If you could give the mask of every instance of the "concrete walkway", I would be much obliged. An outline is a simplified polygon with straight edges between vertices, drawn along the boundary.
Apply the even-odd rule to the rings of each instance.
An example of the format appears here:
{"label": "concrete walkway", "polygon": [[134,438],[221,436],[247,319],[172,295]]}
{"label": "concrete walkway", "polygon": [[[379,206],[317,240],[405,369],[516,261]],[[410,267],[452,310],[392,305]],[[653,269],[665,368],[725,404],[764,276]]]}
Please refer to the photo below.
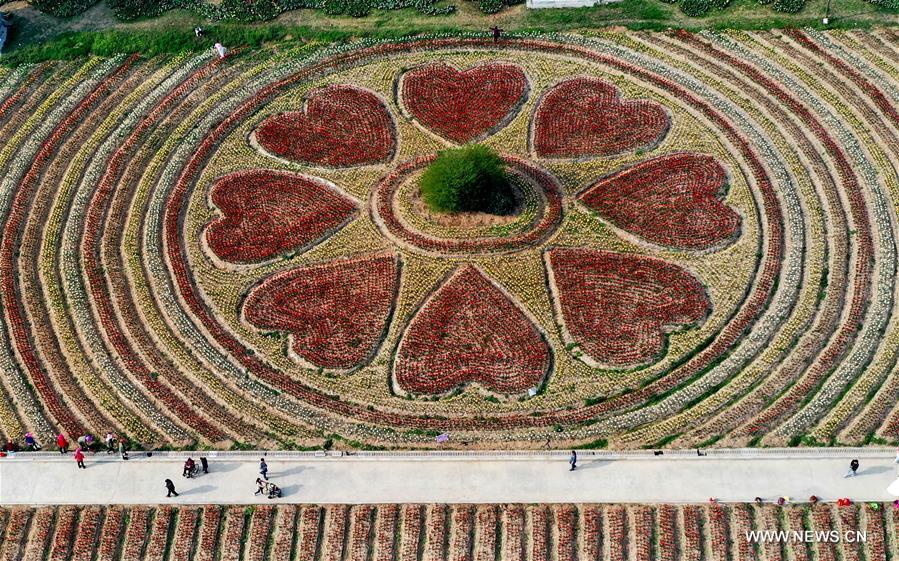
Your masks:
{"label": "concrete walkway", "polygon": [[[469,503],[634,502],[706,502],[711,496],[723,501],[751,501],[758,495],[769,501],[783,495],[802,502],[813,494],[830,501],[844,496],[857,500],[892,500],[885,490],[897,477],[894,451],[832,449],[828,452],[812,451],[725,451],[698,458],[695,453],[669,453],[656,457],[647,452],[626,454],[580,452],[577,471],[568,471],[567,453],[419,454],[328,455],[267,453],[270,479],[282,488],[285,496],[278,502],[305,503],[398,503],[421,502]],[[78,470],[72,454],[21,454],[0,460],[0,504],[153,504],[164,502],[187,504],[236,504],[265,502],[254,494],[260,452],[208,454],[211,473],[188,480],[180,476],[186,453],[156,454],[151,458],[135,452],[129,461],[102,454],[87,457],[85,470]],[[855,478],[842,478],[852,457],[859,457],[862,466]],[[180,496],[167,500],[164,479],[173,479]]]}

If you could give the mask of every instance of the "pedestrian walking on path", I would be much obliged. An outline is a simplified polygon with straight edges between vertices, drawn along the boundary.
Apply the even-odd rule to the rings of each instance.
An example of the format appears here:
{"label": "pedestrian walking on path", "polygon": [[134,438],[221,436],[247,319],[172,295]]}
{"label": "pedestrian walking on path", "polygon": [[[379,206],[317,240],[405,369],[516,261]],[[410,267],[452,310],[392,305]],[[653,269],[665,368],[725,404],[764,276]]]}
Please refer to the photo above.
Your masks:
{"label": "pedestrian walking on path", "polygon": [[858,459],[853,459],[850,463],[850,468],[844,476],[844,478],[856,476],[859,465],[860,465]]}
{"label": "pedestrian walking on path", "polygon": [[86,469],[86,466],[84,464],[84,455],[82,451],[81,447],[77,447],[74,457],[77,463],[78,468],[82,469]]}
{"label": "pedestrian walking on path", "polygon": [[30,432],[26,432],[24,438],[26,450],[33,451],[37,451],[41,449],[37,443],[32,433]]}
{"label": "pedestrian walking on path", "polygon": [[261,478],[257,478],[256,481],[257,487],[257,491],[253,494],[255,495],[264,494],[265,488],[266,488],[266,484]]}
{"label": "pedestrian walking on path", "polygon": [[174,493],[174,496],[178,496],[180,495],[176,492],[174,483],[169,479],[165,479],[165,488],[166,486],[168,492],[167,497],[171,497]]}
{"label": "pedestrian walking on path", "polygon": [[263,458],[260,459],[259,473],[263,476],[265,480],[268,480],[267,471],[268,473],[268,468],[267,464]]}
{"label": "pedestrian walking on path", "polygon": [[111,454],[115,452],[115,445],[116,435],[111,432],[107,432],[105,439],[107,450],[107,454]]}
{"label": "pedestrian walking on path", "polygon": [[68,452],[68,442],[65,437],[61,432],[57,437],[57,444],[59,448],[60,453],[64,454]]}
{"label": "pedestrian walking on path", "polygon": [[118,447],[119,455],[120,453],[122,459],[124,460],[128,460],[128,454],[125,446],[124,439],[119,439]]}
{"label": "pedestrian walking on path", "polygon": [[200,460],[202,468],[204,474],[208,474],[208,465],[207,458],[201,455]]}
{"label": "pedestrian walking on path", "polygon": [[569,461],[570,465],[571,466],[569,471],[574,471],[576,468],[577,456],[576,451],[572,450],[571,453]]}

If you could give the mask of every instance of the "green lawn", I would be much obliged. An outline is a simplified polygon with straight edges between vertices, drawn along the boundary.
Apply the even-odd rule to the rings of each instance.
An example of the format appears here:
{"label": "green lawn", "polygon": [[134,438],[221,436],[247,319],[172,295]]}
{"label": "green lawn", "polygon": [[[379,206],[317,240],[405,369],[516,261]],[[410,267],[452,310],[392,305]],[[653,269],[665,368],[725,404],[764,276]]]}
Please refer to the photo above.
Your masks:
{"label": "green lawn", "polygon": [[426,16],[413,9],[388,11],[375,10],[365,18],[333,17],[316,10],[297,10],[283,14],[274,21],[254,24],[226,24],[207,22],[189,11],[177,10],[149,20],[125,23],[117,20],[102,2],[78,17],[61,19],[38,13],[20,1],[5,6],[15,14],[16,26],[2,60],[8,64],[52,58],[66,58],[92,52],[99,54],[140,51],[146,54],[208,48],[205,42],[195,40],[191,32],[195,25],[202,25],[226,45],[246,44],[252,46],[285,39],[331,41],[365,37],[384,37],[446,31],[485,31],[495,24],[507,31],[570,32],[590,34],[606,28],[656,29],[683,28],[692,30],[713,28],[761,29],[810,26],[824,28],[821,22],[830,1],[830,27],[864,27],[899,24],[899,10],[881,8],[863,0],[809,0],[799,14],[778,13],[754,0],[734,0],[726,10],[713,11],[703,18],[687,17],[674,5],[657,0],[627,0],[594,8],[529,10],[522,5],[510,7],[495,15],[484,15],[471,0],[451,0],[457,7],[456,13],[444,16]]}

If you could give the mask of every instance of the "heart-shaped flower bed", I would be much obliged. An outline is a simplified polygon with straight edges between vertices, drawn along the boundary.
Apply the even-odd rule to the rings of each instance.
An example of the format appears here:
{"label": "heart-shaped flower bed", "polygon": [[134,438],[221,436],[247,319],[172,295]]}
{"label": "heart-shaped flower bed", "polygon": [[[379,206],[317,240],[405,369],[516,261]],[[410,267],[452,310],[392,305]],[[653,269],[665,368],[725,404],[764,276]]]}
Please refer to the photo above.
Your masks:
{"label": "heart-shaped flower bed", "polygon": [[580,248],[553,248],[547,251],[548,272],[555,289],[555,303],[570,338],[580,346],[588,361],[612,368],[633,367],[655,361],[664,350],[668,332],[698,324],[711,312],[711,304],[702,283],[694,276],[679,266],[649,257]]}
{"label": "heart-shaped flower bed", "polygon": [[377,254],[292,269],[273,276],[252,289],[244,304],[244,316],[248,322],[260,329],[287,332],[292,340],[291,349],[293,353],[315,366],[337,369],[350,369],[366,361],[376,350],[382,338],[392,311],[398,285],[399,263],[397,257],[391,254]]}
{"label": "heart-shaped flower bed", "polygon": [[736,212],[721,202],[727,188],[727,174],[723,167],[712,156],[688,153],[678,153],[651,159],[599,180],[578,196],[582,202],[618,227],[633,233],[655,244],[682,249],[698,250],[718,246],[735,238],[739,233],[741,218]]}
{"label": "heart-shaped flower bed", "polygon": [[646,149],[661,141],[670,127],[670,117],[662,106],[651,100],[621,100],[616,86],[598,78],[588,77],[578,77],[561,82],[548,91],[541,99],[533,120],[533,149],[537,156],[549,158],[575,158],[591,156],[610,156],[640,149]]}
{"label": "heart-shaped flower bed", "polygon": [[321,180],[293,173],[261,169],[237,172],[224,176],[213,184],[210,194],[211,203],[221,210],[222,217],[210,223],[206,230],[206,242],[210,250],[221,260],[233,263],[259,263],[286,252],[307,249],[344,225],[357,214],[358,207],[353,200],[337,191]]}
{"label": "heart-shaped flower bed", "polygon": [[519,393],[541,384],[551,363],[551,351],[543,336],[528,316],[472,264],[457,269],[427,300],[409,325],[397,349],[394,368],[396,382],[402,390],[415,394],[441,394],[470,383],[476,383],[489,390],[503,394]]}
{"label": "heart-shaped flower bed", "polygon": [[334,85],[315,91],[307,97],[303,111],[278,114],[265,119],[255,131],[254,136],[259,145],[270,153],[293,161],[321,166],[340,167],[373,164],[389,161],[396,149],[395,127],[389,112],[381,99],[372,92],[354,86]]}
{"label": "heart-shaped flower bed", "polygon": [[400,80],[401,103],[405,110],[424,127],[454,142],[461,144],[486,137],[504,126],[517,112],[526,98],[528,90],[528,81],[522,69],[516,65],[501,63],[482,64],[461,71],[442,62],[417,67],[403,74]]}

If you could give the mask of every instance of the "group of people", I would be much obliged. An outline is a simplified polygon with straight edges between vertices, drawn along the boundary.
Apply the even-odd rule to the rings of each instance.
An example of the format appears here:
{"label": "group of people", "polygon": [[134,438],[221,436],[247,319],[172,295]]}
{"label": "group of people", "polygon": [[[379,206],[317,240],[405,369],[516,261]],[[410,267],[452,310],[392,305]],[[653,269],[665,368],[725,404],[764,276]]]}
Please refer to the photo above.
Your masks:
{"label": "group of people", "polygon": [[[85,452],[92,452],[96,453],[101,447],[92,434],[86,434],[79,437],[77,440],[78,445],[75,450],[74,456],[78,469],[86,469],[84,462],[85,456]],[[117,450],[123,460],[129,460],[128,453],[125,441],[113,432],[108,432],[104,440],[106,453],[109,454],[115,453]],[[57,437],[57,446],[61,454],[68,453],[70,444],[64,434],[60,433]],[[27,445],[30,433],[26,434],[26,443]],[[40,449],[35,442],[36,450]],[[31,438],[33,443],[33,435]]]}
{"label": "group of people", "polygon": [[268,481],[268,466],[264,458],[260,458],[259,472],[262,478],[256,478],[257,490],[254,495],[263,495],[270,499],[282,497],[282,490],[276,485]]}
{"label": "group of people", "polygon": [[[200,456],[200,467],[198,467],[192,457],[188,457],[183,466],[182,476],[189,479],[193,478],[200,474],[200,468],[205,475],[209,473],[208,459],[204,456]],[[167,497],[178,496],[173,480],[167,478],[165,481],[165,486],[167,490]]]}

